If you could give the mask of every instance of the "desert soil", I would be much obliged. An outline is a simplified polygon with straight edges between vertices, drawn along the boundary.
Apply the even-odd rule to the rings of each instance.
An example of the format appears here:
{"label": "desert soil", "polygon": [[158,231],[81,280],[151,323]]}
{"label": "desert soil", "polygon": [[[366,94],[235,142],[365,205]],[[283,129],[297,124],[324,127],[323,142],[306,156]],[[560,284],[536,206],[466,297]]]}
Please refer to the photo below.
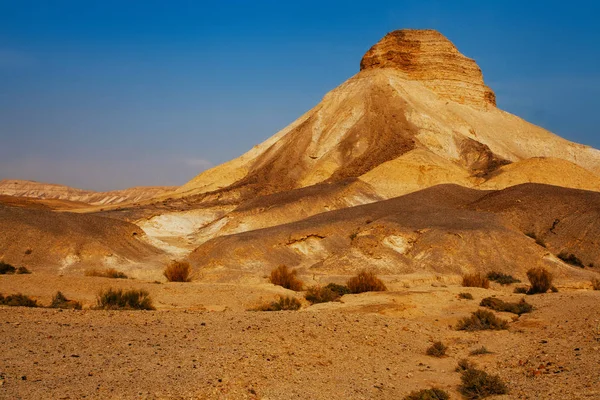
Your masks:
{"label": "desert soil", "polygon": [[[511,323],[508,331],[464,332],[453,329],[459,319],[478,309],[479,300],[490,295],[517,302],[523,295],[512,294],[512,288],[493,284],[491,289],[463,288],[456,284],[429,284],[408,288],[394,287],[388,292],[344,296],[341,302],[302,307],[301,311],[267,312],[244,311],[252,305],[281,293],[293,293],[270,285],[158,284],[90,277],[0,276],[0,294],[14,293],[19,289],[47,304],[53,292],[62,287],[67,296],[84,301],[84,307],[92,306],[95,290],[102,286],[149,288],[158,311],[77,311],[0,307],[0,336],[2,340],[0,359],[0,398],[15,399],[133,398],[262,399],[400,399],[411,391],[435,386],[447,390],[453,399],[459,399],[460,374],[454,371],[459,359],[468,358],[486,371],[500,375],[510,388],[510,394],[497,399],[600,399],[600,292],[584,287],[560,287],[560,292],[526,297],[536,310],[519,318],[507,313],[497,314]],[[439,339],[449,347],[446,358],[434,358],[425,354],[427,348]],[[493,354],[470,356],[470,351],[483,345]],[[457,294],[464,291],[472,293],[475,300],[459,300]]]}

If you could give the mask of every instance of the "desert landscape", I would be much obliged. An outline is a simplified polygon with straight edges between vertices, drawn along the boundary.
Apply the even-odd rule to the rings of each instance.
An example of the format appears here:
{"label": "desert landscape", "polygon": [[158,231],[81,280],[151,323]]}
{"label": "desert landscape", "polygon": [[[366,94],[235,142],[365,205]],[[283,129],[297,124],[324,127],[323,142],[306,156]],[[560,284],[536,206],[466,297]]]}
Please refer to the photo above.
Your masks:
{"label": "desert landscape", "polygon": [[0,399],[78,398],[219,399],[600,399],[600,150],[567,140],[498,108],[494,89],[485,84],[480,67],[437,30],[400,29],[387,34],[357,60],[358,73],[322,97],[322,101],[279,132],[237,158],[204,171],[182,186],[157,186],[98,192],[55,184],[13,179],[0,180],[0,331],[3,344],[0,356]]}

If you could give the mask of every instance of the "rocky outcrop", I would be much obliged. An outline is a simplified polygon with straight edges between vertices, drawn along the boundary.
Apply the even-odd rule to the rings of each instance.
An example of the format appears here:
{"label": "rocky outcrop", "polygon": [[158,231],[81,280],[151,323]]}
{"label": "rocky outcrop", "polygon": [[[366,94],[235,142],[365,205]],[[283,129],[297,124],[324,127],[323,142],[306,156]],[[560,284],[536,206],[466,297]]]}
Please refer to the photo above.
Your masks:
{"label": "rocky outcrop", "polygon": [[461,54],[457,49],[445,36],[434,30],[398,30],[388,34],[368,51],[364,56],[360,65],[361,70],[380,68],[393,68],[406,74],[407,79],[419,81],[440,96],[459,103],[464,104],[483,107],[496,105],[494,92],[484,84],[482,72],[475,61]]}

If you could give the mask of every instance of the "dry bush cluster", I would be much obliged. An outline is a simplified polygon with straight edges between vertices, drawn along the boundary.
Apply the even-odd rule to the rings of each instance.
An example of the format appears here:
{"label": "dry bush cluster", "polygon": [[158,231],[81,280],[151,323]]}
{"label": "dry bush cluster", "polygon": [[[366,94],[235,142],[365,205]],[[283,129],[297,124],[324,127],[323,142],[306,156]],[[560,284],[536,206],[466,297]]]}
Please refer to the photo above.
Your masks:
{"label": "dry bush cluster", "polygon": [[304,298],[312,304],[336,301],[340,299],[344,294],[350,294],[350,289],[346,286],[333,283],[330,283],[324,287],[320,286],[313,286],[308,288]]}
{"label": "dry bush cluster", "polygon": [[418,391],[414,391],[409,394],[402,399],[404,400],[449,400],[450,398],[448,393],[441,389],[437,388],[433,388],[429,389],[425,389]]}
{"label": "dry bush cluster", "polygon": [[85,271],[85,276],[100,277],[110,278],[115,279],[126,279],[128,278],[126,274],[113,268],[102,269],[104,270],[96,269],[90,269]]}
{"label": "dry bush cluster", "polygon": [[188,262],[180,261],[173,261],[167,266],[163,272],[163,274],[169,282],[190,282],[191,280],[190,276],[191,272],[191,267]]}
{"label": "dry bush cluster", "polygon": [[20,294],[9,295],[5,297],[0,294],[0,305],[10,306],[33,307],[42,307],[36,300],[32,299],[28,296],[18,293]]}
{"label": "dry bush cluster", "polygon": [[538,268],[533,268],[527,271],[527,276],[530,282],[531,286],[528,291],[527,294],[545,293],[552,288],[553,276],[549,271],[542,267],[536,267]]}
{"label": "dry bush cluster", "polygon": [[388,289],[385,285],[374,273],[369,271],[363,270],[358,273],[355,277],[350,278],[347,282],[347,286],[351,293],[356,294],[366,292],[370,292],[385,291]]}
{"label": "dry bush cluster", "polygon": [[447,348],[448,347],[441,342],[442,341],[439,341],[435,342],[427,349],[426,354],[430,356],[437,357],[442,357],[446,355]]}
{"label": "dry bush cluster", "polygon": [[304,285],[302,281],[297,278],[297,270],[290,270],[286,265],[282,265],[272,271],[269,278],[270,282],[276,285],[281,286],[287,289],[295,291],[301,291]]}
{"label": "dry bush cluster", "polygon": [[556,256],[564,262],[569,264],[575,266],[582,268],[585,268],[585,266],[581,260],[575,255],[571,253],[563,252],[561,252]]}
{"label": "dry bush cluster", "polygon": [[249,311],[284,311],[289,310],[293,311],[297,310],[301,308],[301,304],[299,300],[293,297],[289,296],[280,296],[276,301],[268,302],[258,306]]}
{"label": "dry bush cluster", "polygon": [[490,281],[493,281],[498,283],[502,285],[509,285],[514,283],[518,283],[522,282],[520,280],[515,278],[511,275],[495,271],[491,271],[493,272],[489,272],[486,276]]}
{"label": "dry bush cluster", "polygon": [[498,318],[495,314],[490,311],[484,310],[479,310],[472,313],[471,317],[466,317],[460,320],[456,328],[458,330],[474,331],[483,330],[499,330],[508,329],[508,324],[505,320]]}
{"label": "dry bush cluster", "polygon": [[479,399],[494,395],[508,394],[508,386],[496,375],[491,375],[484,371],[471,367],[467,367],[461,374],[461,384],[459,388],[460,393],[467,399]]}
{"label": "dry bush cluster", "polygon": [[62,293],[63,292],[58,291],[53,298],[51,303],[49,307],[51,308],[66,309],[70,309],[81,310],[82,306],[81,302],[76,301],[67,299]]}
{"label": "dry bush cluster", "polygon": [[481,300],[480,306],[486,307],[496,311],[503,312],[507,312],[519,315],[533,311],[533,306],[525,301],[525,299],[522,299],[517,303],[506,302],[497,298],[492,297],[488,297]]}
{"label": "dry bush cluster", "polygon": [[111,310],[154,310],[153,304],[148,292],[144,290],[137,290],[133,289],[129,290],[115,289],[110,288],[100,292],[97,297],[97,304],[96,309]]}
{"label": "dry bush cluster", "polygon": [[14,267],[13,265],[5,263],[0,261],[0,275],[7,274],[29,274],[31,273],[27,268],[23,266],[19,267]]}
{"label": "dry bush cluster", "polygon": [[474,274],[468,274],[463,276],[462,283],[462,287],[476,287],[488,289],[489,287],[489,280],[485,277],[480,274],[476,273]]}

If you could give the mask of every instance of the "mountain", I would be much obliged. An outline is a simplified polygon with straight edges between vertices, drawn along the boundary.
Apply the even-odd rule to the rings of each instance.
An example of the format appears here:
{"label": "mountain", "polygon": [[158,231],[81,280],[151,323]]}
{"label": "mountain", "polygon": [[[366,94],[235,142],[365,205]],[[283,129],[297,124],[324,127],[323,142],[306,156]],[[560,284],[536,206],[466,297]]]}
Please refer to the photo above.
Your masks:
{"label": "mountain", "polygon": [[10,196],[43,199],[53,199],[64,200],[95,205],[105,205],[126,203],[143,201],[164,194],[174,191],[177,187],[135,187],[123,190],[119,190],[106,192],[97,192],[73,188],[63,185],[43,183],[33,181],[21,180],[6,180],[0,180],[0,195],[6,195]]}

